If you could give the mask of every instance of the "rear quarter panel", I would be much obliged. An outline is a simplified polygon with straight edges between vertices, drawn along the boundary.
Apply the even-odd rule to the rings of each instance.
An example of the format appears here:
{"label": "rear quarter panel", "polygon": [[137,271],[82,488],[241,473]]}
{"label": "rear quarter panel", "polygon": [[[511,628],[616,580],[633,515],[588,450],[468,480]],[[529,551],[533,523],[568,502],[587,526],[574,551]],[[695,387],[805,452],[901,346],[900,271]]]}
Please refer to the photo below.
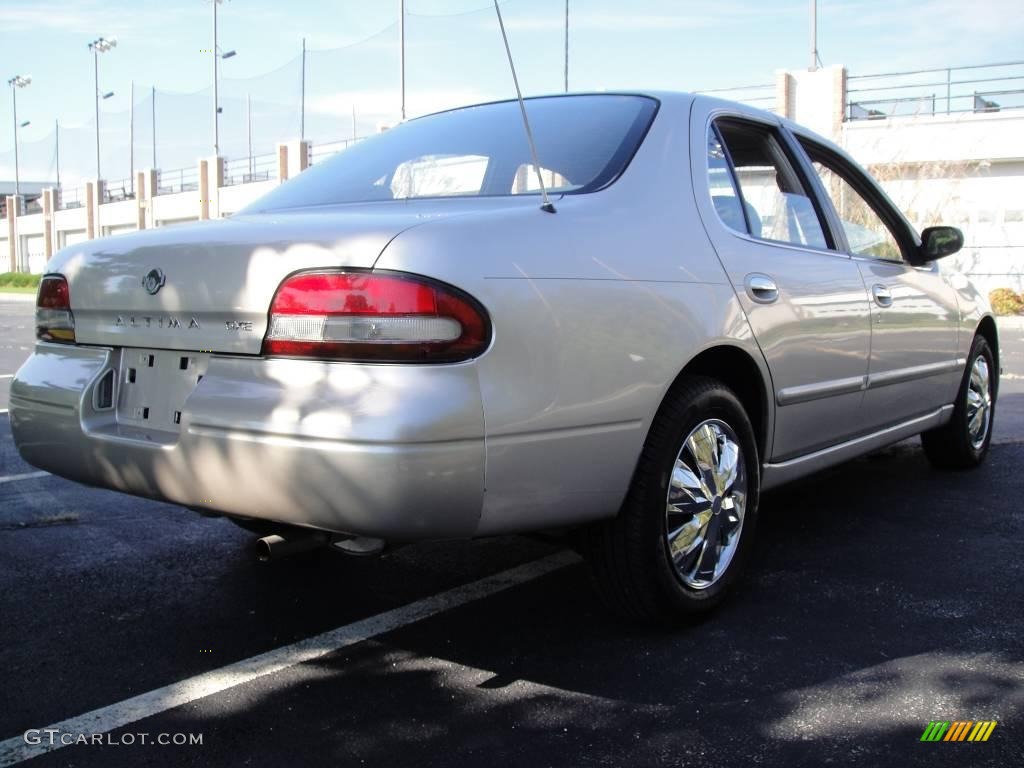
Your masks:
{"label": "rear quarter panel", "polygon": [[544,213],[535,205],[442,220],[405,232],[387,247],[375,267],[426,274],[473,294],[489,311],[495,332],[492,347],[477,361],[486,428],[486,493],[479,534],[563,525],[614,515],[622,502],[650,424],[666,392],[687,361],[704,349],[719,343],[740,345],[761,361],[736,298],[708,242],[692,201],[687,134],[689,100],[664,101],[648,136],[622,178],[601,192],[556,199],[557,214]]}

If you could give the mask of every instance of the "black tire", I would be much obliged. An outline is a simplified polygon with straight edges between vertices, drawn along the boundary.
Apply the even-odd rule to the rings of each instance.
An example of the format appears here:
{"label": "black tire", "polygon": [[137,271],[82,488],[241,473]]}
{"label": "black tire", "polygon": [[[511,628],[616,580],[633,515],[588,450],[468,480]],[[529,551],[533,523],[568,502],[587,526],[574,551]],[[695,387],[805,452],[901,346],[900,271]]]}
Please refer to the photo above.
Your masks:
{"label": "black tire", "polygon": [[[591,526],[583,533],[583,552],[590,566],[593,583],[606,605],[620,617],[647,622],[672,623],[718,606],[737,579],[749,554],[757,516],[760,470],[757,446],[752,425],[736,395],[715,379],[694,376],[681,379],[671,391],[656,416],[643,449],[628,494],[617,517]],[[723,572],[707,585],[697,588],[686,583],[686,575],[677,571],[669,551],[667,509],[670,478],[685,441],[697,427],[710,420],[726,424],[740,449],[740,461],[745,475],[746,501],[731,557],[723,566]],[[722,537],[727,536],[723,528],[735,513],[721,514],[724,508],[719,504],[711,514],[712,520],[704,531],[714,530]],[[712,519],[720,515],[722,523]]]}
{"label": "black tire", "polygon": [[[984,337],[977,335],[973,342],[950,421],[944,426],[922,433],[921,440],[925,455],[933,466],[940,469],[962,470],[975,468],[984,461],[990,446],[995,413],[998,374],[993,353]],[[991,400],[983,439],[980,443],[972,436],[969,425],[969,393],[974,365],[979,358],[985,361],[989,372],[989,396]]]}

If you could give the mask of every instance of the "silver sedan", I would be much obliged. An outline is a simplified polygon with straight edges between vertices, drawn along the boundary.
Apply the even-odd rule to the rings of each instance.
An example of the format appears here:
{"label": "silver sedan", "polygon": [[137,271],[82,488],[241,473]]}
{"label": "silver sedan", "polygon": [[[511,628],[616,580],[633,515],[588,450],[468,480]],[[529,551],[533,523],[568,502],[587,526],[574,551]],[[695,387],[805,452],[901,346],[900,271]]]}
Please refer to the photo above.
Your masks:
{"label": "silver sedan", "polygon": [[996,327],[986,302],[963,277],[938,271],[936,260],[961,248],[963,236],[951,226],[916,232],[875,182],[840,149],[785,119],[738,104],[676,92],[552,96],[525,101],[539,156],[535,165],[515,101],[473,106],[409,121],[309,169],[227,220],[123,235],[65,248],[48,263],[37,300],[38,345],[11,385],[12,432],[23,457],[37,467],[79,481],[223,515],[262,533],[267,555],[318,544],[360,554],[411,541],[558,529],[573,532],[610,607],[645,620],[668,620],[719,604],[750,552],[761,491],[919,433],[927,456],[939,468],[971,468],[984,460],[991,436],[1000,362]]}

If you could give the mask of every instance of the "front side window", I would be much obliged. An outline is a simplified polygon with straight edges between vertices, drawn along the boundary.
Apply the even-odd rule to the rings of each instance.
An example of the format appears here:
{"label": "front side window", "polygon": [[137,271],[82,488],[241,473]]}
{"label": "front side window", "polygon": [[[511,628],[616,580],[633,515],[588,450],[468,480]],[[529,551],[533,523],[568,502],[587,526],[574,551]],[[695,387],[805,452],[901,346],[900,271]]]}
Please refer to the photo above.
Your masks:
{"label": "front side window", "polygon": [[851,254],[898,262],[903,261],[899,242],[889,227],[870,204],[831,163],[827,164],[824,158],[812,156],[812,163],[839,216]]}
{"label": "front side window", "polygon": [[[823,249],[828,248],[823,226],[809,192],[793,168],[773,131],[769,127],[722,120],[714,125],[709,145],[709,181],[715,206],[724,223],[734,229],[747,232],[755,238]],[[724,180],[723,171],[730,171],[731,196]],[[735,194],[738,204],[731,199]]]}
{"label": "front side window", "polygon": [[[245,208],[244,213],[324,205],[433,197],[461,197],[536,194],[539,190],[518,102],[508,101],[463,108],[411,120],[358,143],[296,176]],[[592,192],[614,181],[627,168],[657,111],[658,102],[650,97],[613,94],[532,98],[525,101],[544,179],[560,194]]]}

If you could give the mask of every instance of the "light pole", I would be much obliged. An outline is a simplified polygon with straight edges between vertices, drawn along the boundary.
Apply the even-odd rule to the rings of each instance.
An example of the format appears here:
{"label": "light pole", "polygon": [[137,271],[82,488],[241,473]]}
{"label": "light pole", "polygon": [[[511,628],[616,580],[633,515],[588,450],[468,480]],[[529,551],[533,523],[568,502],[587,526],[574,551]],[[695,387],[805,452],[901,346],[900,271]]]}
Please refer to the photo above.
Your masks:
{"label": "light pole", "polygon": [[813,72],[817,71],[819,58],[817,44],[817,0],[811,0],[810,5],[810,34],[811,38],[810,65],[809,70]]}
{"label": "light pole", "polygon": [[569,89],[569,0],[565,0],[564,46],[564,92],[568,93]]}
{"label": "light pole", "polygon": [[20,195],[20,178],[18,148],[18,128],[28,125],[28,121],[20,126],[17,119],[17,112],[16,97],[17,89],[27,87],[31,82],[31,76],[23,76],[17,75],[7,81],[12,90],[12,99],[14,123],[15,170],[15,196]]}
{"label": "light pole", "polygon": [[[101,97],[98,80],[98,55],[109,51],[117,45],[116,37],[108,39],[100,37],[88,44],[89,49],[94,53],[95,115],[96,129],[96,178],[101,179],[100,148],[100,135],[99,104]],[[103,99],[109,98],[114,92],[110,92],[102,96]]]}
{"label": "light pole", "polygon": [[406,72],[405,49],[405,0],[400,0],[399,7],[400,60],[400,79],[401,101],[401,120],[405,122],[406,116]]}
{"label": "light pole", "polygon": [[219,60],[233,58],[237,52],[233,50],[221,53],[218,43],[217,8],[224,0],[213,0],[213,45],[212,50],[213,72],[214,116],[214,156],[219,156],[219,115],[221,111],[219,104]]}

